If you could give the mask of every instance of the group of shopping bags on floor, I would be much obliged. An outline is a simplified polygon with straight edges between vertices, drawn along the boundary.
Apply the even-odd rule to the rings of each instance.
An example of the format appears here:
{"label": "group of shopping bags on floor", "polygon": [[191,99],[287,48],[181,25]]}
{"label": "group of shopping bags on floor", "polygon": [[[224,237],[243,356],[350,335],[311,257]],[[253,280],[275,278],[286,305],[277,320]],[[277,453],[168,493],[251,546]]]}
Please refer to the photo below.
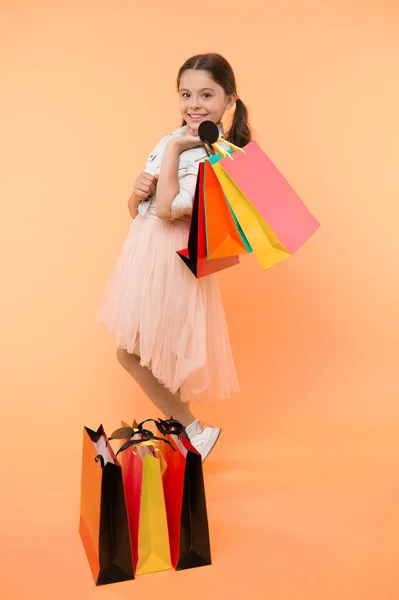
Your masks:
{"label": "group of shopping bags on floor", "polygon": [[[240,255],[253,252],[264,270],[278,263],[296,252],[310,237],[320,225],[284,177],[255,141],[240,148],[219,137],[216,143],[211,143],[201,135],[201,127],[215,125],[208,121],[200,125],[199,133],[209,157],[200,163],[193,206],[193,212],[187,248],[177,252],[197,279],[238,264]],[[221,142],[231,147],[228,151],[223,148]]]}
{"label": "group of shopping bags on floor", "polygon": [[[201,455],[193,448],[183,426],[173,419],[156,421],[151,419],[130,427],[124,423],[108,439],[102,425],[95,431],[85,427],[83,433],[83,443],[80,521],[79,531],[95,583],[101,585],[134,579],[137,575],[170,569],[181,570],[211,564],[210,544]],[[156,426],[157,436],[146,427],[149,420]],[[118,443],[119,447],[116,452],[111,445]]]}

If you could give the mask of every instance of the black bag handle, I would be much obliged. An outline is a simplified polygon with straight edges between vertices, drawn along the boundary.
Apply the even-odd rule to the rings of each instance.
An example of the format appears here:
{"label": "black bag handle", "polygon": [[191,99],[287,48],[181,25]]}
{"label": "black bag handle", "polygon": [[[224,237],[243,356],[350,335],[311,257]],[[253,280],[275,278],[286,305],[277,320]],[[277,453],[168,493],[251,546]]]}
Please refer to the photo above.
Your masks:
{"label": "black bag handle", "polygon": [[[149,430],[140,427],[139,433],[143,436],[144,439],[135,439],[137,440],[130,439],[120,447],[118,451],[114,454],[116,458],[119,453],[124,451],[134,445],[139,445],[149,441],[160,441],[168,444],[175,452],[176,450],[172,444],[168,440],[156,436]],[[108,447],[110,440],[131,438],[138,433],[138,429],[136,430],[130,427],[121,427],[113,432],[111,436],[105,440]],[[105,465],[104,457],[99,453],[94,460],[100,463],[102,471],[104,469]]]}
{"label": "black bag handle", "polygon": [[167,444],[175,451],[175,449],[173,445],[170,441],[160,437],[155,436],[152,431],[146,429],[142,426],[144,422],[151,421],[151,418],[139,424],[136,429],[129,427],[123,427],[118,429],[114,431],[108,439],[110,440],[117,439],[121,439],[132,438],[139,432],[144,439],[130,439],[124,444],[120,447],[116,454],[117,457],[120,452],[125,450],[134,445],[139,445],[147,441],[161,441]]}
{"label": "black bag handle", "polygon": [[123,444],[116,453],[116,456],[130,447],[134,445],[138,445],[152,441],[156,440],[157,441],[161,441],[171,446],[173,450],[175,450],[172,444],[167,440],[160,438],[155,437],[157,436],[152,436],[152,438],[137,440],[130,440]]}
{"label": "black bag handle", "polygon": [[105,464],[105,463],[104,459],[102,455],[98,454],[95,458],[95,462],[100,462],[101,468],[103,471]]}
{"label": "black bag handle", "polygon": [[124,439],[131,438],[136,434],[138,433],[138,430],[131,427],[122,427],[115,430],[108,439],[110,440],[119,439]]}
{"label": "black bag handle", "polygon": [[212,145],[214,143],[218,140],[219,136],[219,130],[216,124],[211,121],[207,120],[202,122],[199,126],[198,130],[198,134],[201,140],[203,146],[208,156],[215,155],[216,153]]}
{"label": "black bag handle", "polygon": [[158,420],[148,419],[139,424],[138,427],[139,431],[147,431],[142,429],[143,424],[147,422],[154,422],[159,432],[163,435],[177,435],[181,434],[189,440],[189,437],[184,426],[183,427],[182,423],[172,418],[163,420],[159,418]]}

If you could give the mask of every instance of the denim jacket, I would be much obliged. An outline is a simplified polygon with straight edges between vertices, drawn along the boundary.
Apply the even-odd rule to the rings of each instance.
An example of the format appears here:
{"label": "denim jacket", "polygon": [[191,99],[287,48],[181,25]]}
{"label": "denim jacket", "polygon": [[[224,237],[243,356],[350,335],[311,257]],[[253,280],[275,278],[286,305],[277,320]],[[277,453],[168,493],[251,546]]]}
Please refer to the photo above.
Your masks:
{"label": "denim jacket", "polygon": [[[182,223],[190,222],[196,185],[199,163],[205,159],[207,155],[202,145],[182,152],[179,157],[178,172],[178,177],[180,189],[171,206],[171,220]],[[149,174],[154,175],[159,174],[165,150],[168,142],[171,137],[177,135],[185,135],[187,127],[186,125],[161,139],[149,156],[147,162],[145,170]],[[138,210],[138,215],[156,218],[156,191],[153,195],[139,205]],[[219,132],[222,137],[224,134],[223,124],[219,124]]]}

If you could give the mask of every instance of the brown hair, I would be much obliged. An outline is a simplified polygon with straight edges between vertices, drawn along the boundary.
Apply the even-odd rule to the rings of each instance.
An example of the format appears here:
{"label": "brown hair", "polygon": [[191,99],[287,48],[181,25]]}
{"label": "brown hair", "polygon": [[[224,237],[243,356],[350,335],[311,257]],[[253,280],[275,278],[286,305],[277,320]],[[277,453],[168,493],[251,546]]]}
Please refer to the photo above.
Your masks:
{"label": "brown hair", "polygon": [[[193,56],[183,64],[178,73],[177,82],[177,86],[179,90],[181,76],[185,70],[201,70],[208,71],[215,82],[223,88],[227,96],[233,95],[237,95],[237,91],[235,77],[233,70],[227,60],[218,54],[210,53]],[[248,122],[248,111],[241,99],[236,99],[236,107],[231,127],[226,136],[227,140],[240,147],[243,147],[251,141],[251,131]],[[183,119],[183,125],[187,124]]]}

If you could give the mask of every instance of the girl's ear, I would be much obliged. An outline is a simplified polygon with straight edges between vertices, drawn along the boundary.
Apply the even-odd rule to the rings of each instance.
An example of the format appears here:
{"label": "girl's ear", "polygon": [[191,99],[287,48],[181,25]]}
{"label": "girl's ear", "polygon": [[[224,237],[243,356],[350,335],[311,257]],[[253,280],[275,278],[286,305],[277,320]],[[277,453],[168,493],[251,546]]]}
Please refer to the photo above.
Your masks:
{"label": "girl's ear", "polygon": [[235,102],[235,95],[231,96],[230,95],[227,99],[226,106],[226,110],[230,110],[233,106]]}

